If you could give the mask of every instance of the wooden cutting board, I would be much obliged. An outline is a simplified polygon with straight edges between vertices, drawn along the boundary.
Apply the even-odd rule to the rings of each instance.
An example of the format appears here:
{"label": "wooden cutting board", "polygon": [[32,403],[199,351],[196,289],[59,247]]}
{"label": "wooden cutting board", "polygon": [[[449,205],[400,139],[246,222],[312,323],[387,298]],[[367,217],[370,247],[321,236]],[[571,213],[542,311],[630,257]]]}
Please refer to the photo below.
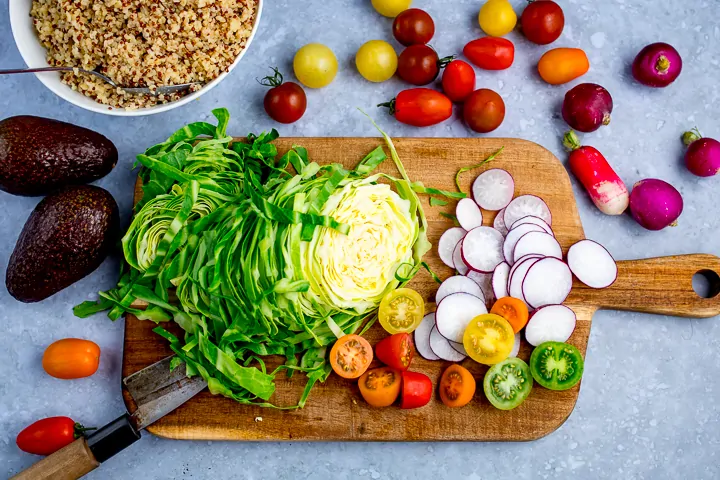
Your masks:
{"label": "wooden cutting board", "polygon": [[[284,411],[240,405],[233,401],[204,391],[147,429],[155,435],[176,439],[229,440],[396,441],[524,441],[537,439],[554,431],[569,417],[577,400],[580,385],[563,392],[550,391],[536,385],[525,403],[511,411],[500,411],[491,406],[482,392],[482,378],[488,368],[467,359],[461,363],[475,375],[479,388],[472,403],[460,409],[446,408],[435,395],[429,406],[413,410],[396,408],[372,409],[361,398],[356,383],[331,375],[326,383],[315,387],[304,410]],[[503,145],[506,149],[490,166],[507,169],[516,180],[516,195],[532,193],[541,197],[548,203],[553,215],[552,227],[565,250],[584,236],[569,178],[564,167],[549,151],[534,143],[516,139],[436,139],[404,138],[394,141],[410,177],[432,187],[454,190],[454,174],[461,167],[477,163]],[[577,282],[566,304],[574,309],[578,318],[577,326],[570,340],[585,355],[593,313],[603,308],[692,317],[708,317],[720,314],[720,296],[710,299],[700,298],[692,289],[691,278],[697,271],[708,270],[720,273],[720,259],[711,255],[686,255],[681,256],[619,262],[619,278],[611,288],[600,290],[590,289]],[[276,141],[281,154],[294,144],[308,148],[311,159],[323,164],[337,161],[351,168],[371,150],[384,142],[374,138],[287,138]],[[155,324],[129,316],[126,321],[123,366],[123,378],[171,354],[164,340],[151,332]],[[304,385],[303,374],[291,379],[278,378],[277,391],[272,400],[275,404],[294,405]],[[429,237],[434,246],[451,222],[438,214],[442,211],[452,212],[452,204],[445,207],[431,207],[423,199],[430,225]],[[426,300],[426,311],[435,311],[434,298],[437,285],[424,270],[410,283]],[[435,383],[450,362],[424,360],[417,356],[411,369],[426,373]],[[433,270],[444,279],[450,276],[452,270],[441,264],[435,248],[425,256]],[[386,335],[377,323],[366,335],[373,344]],[[462,188],[467,192],[471,182],[485,167],[463,175]],[[524,340],[518,357],[527,361],[532,349]],[[382,166],[381,171],[396,173],[389,158]],[[125,390],[124,397],[129,411],[136,409]],[[484,212],[486,224],[491,225],[495,212]]]}

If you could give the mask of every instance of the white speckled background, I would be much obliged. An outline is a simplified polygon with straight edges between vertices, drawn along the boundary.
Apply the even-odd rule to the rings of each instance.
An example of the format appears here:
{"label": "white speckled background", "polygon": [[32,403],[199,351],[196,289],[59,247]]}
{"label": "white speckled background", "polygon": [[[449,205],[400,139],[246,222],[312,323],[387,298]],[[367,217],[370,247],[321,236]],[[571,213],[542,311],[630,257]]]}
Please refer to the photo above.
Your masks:
{"label": "white speckled background", "polygon": [[[150,435],[88,477],[95,479],[265,479],[537,478],[720,479],[720,323],[718,319],[696,320],[602,311],[596,315],[590,339],[583,384],[575,412],[558,431],[541,440],[522,444],[233,443],[168,441]],[[640,0],[559,0],[566,13],[566,29],[555,46],[582,47],[589,55],[592,70],[581,80],[602,83],[615,98],[612,124],[584,139],[602,151],[628,185],[650,176],[672,182],[684,196],[686,208],[678,227],[654,234],[640,229],[629,217],[613,218],[602,216],[575,185],[586,235],[603,243],[619,259],[701,252],[720,254],[720,179],[696,179],[683,168],[680,133],[696,125],[708,136],[720,137],[720,25],[720,3],[716,0],[667,0],[659,3]],[[267,0],[259,34],[241,64],[219,87],[190,105],[155,117],[113,118],[80,110],[58,99],[32,76],[0,78],[0,118],[21,114],[43,115],[93,128],[110,137],[120,149],[121,163],[99,184],[113,192],[128,219],[134,175],[129,170],[135,155],[188,122],[209,118],[210,109],[224,105],[234,114],[229,131],[238,135],[275,127],[285,136],[375,136],[374,129],[355,107],[372,113],[392,136],[473,136],[458,119],[427,129],[406,128],[373,108],[375,104],[393,97],[404,86],[396,79],[380,85],[364,82],[354,69],[354,51],[368,39],[391,39],[390,21],[374,13],[369,0]],[[38,460],[15,447],[15,435],[33,420],[52,415],[68,415],[88,425],[101,425],[117,417],[125,409],[120,394],[120,368],[123,325],[100,316],[84,320],[72,317],[71,306],[85,300],[90,293],[113,286],[118,265],[117,258],[106,262],[97,272],[48,300],[31,306],[15,302],[0,285],[0,478],[15,473]],[[478,72],[478,86],[493,88],[505,98],[507,120],[492,136],[519,137],[540,143],[564,160],[559,138],[566,128],[558,112],[566,87],[549,87],[538,78],[533,67],[547,47],[535,47],[513,32],[517,60],[510,70],[498,73]],[[290,76],[292,55],[299,46],[312,41],[328,44],[337,54],[342,68],[334,83],[321,91],[308,91],[309,106],[304,119],[292,126],[275,126],[262,111],[263,88],[254,81],[275,64]],[[44,375],[40,362],[43,349],[54,340],[72,335],[95,340],[103,350],[101,370],[91,378],[67,382]],[[416,0],[414,6],[426,9],[436,20],[437,33],[432,43],[440,54],[459,53],[466,42],[481,35],[476,20],[480,0]],[[663,91],[645,88],[632,81],[628,66],[639,49],[655,40],[674,44],[686,61],[679,81]],[[15,197],[0,192],[0,277],[4,278],[7,261],[24,222],[39,199]],[[0,2],[0,68],[23,67],[10,32],[7,2]],[[512,0],[518,13],[524,1]]]}

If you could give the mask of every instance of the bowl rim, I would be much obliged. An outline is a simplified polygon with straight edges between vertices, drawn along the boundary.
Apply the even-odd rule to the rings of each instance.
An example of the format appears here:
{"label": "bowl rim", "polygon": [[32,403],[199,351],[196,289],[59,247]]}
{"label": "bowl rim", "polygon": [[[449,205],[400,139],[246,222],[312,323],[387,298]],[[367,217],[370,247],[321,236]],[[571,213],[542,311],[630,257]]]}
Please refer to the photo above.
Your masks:
{"label": "bowl rim", "polygon": [[[131,110],[109,106],[101,103],[81,93],[75,91],[67,85],[61,82],[59,73],[50,72],[40,73],[35,73],[36,78],[51,91],[64,100],[82,109],[111,116],[128,117],[146,116],[165,112],[182,106],[200,97],[214,88],[231,73],[245,55],[257,33],[265,0],[255,0],[257,7],[252,29],[244,47],[227,70],[199,90],[170,103]],[[40,68],[49,66],[45,56],[41,63],[28,61],[31,56],[29,49],[20,40],[19,32],[22,27],[16,20],[30,14],[17,11],[28,3],[32,3],[33,0],[25,2],[10,0],[9,13],[11,28],[16,46],[24,62],[28,68]],[[77,93],[88,99],[89,103],[78,103],[68,93]],[[32,32],[34,38],[43,50],[36,32],[33,27]]]}

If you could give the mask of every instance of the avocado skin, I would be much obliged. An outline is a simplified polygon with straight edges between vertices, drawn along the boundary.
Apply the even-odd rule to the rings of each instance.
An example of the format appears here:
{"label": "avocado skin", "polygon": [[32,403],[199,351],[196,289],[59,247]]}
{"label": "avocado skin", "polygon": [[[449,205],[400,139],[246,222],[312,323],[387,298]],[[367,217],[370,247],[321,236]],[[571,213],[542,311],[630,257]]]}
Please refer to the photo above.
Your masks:
{"label": "avocado skin", "polygon": [[117,203],[109,192],[97,186],[69,186],[49,195],[38,204],[26,222],[9,261],[6,277],[6,285],[10,294],[19,301],[29,303],[41,301],[60,291],[83,278],[97,269],[114,246],[119,234],[119,216]]}
{"label": "avocado skin", "polygon": [[56,120],[32,116],[16,116],[0,121],[0,189],[15,195],[30,196],[45,195],[63,186],[84,184],[92,182],[107,175],[115,166],[118,160],[118,150],[112,142],[101,134],[85,128]]}

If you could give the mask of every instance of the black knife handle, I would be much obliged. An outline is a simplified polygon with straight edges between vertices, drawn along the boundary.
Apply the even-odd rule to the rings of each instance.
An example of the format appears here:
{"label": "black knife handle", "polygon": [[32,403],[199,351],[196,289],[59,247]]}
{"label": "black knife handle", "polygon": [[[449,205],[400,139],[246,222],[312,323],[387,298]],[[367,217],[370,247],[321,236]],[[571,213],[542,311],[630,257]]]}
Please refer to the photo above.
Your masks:
{"label": "black knife handle", "polygon": [[102,463],[140,439],[140,434],[130,422],[130,417],[127,413],[101,428],[87,437],[87,443],[96,460]]}

